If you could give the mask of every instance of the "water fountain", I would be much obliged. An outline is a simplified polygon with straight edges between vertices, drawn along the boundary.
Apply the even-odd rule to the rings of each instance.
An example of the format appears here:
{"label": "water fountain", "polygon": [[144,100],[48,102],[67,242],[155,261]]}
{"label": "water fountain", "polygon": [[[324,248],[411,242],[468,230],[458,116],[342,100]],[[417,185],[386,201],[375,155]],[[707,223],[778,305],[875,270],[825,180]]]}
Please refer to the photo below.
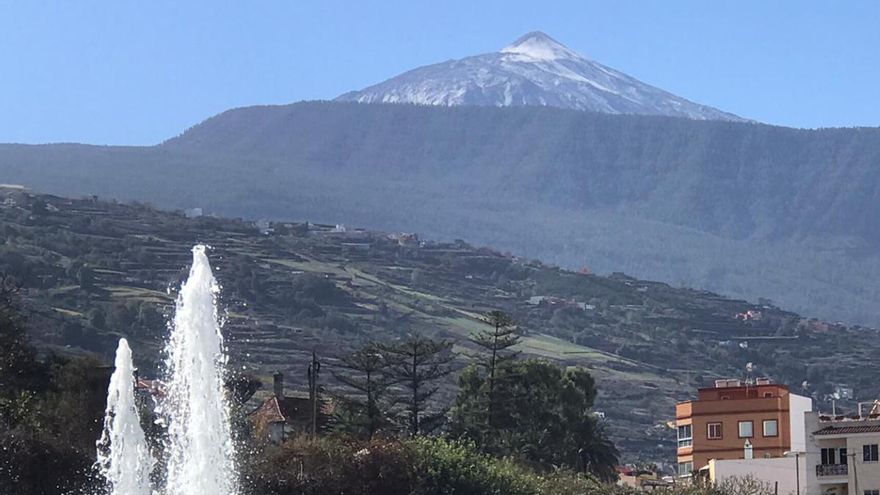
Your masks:
{"label": "water fountain", "polygon": [[219,287],[212,273],[204,246],[193,247],[193,263],[187,280],[182,286],[178,297],[172,332],[166,348],[168,380],[162,412],[168,419],[169,436],[168,449],[169,456],[166,495],[212,494],[229,495],[238,492],[235,483],[234,448],[229,419],[229,411],[224,392],[224,371],[226,363],[216,301]]}
{"label": "water fountain", "polygon": [[[224,389],[224,373],[226,361],[216,301],[219,287],[212,273],[204,245],[193,247],[193,261],[188,278],[179,291],[174,319],[166,349],[164,394],[156,410],[169,429],[165,448],[168,459],[164,487],[160,492],[166,495],[234,495],[238,493],[234,445],[230,425],[229,409]],[[136,476],[132,471],[150,463],[149,454],[133,448],[131,444],[141,442],[144,435],[116,425],[116,418],[120,416],[118,407],[111,412],[108,398],[108,419],[110,423],[108,469],[102,472],[126,479],[133,478],[142,479],[140,470]],[[142,495],[139,487],[126,492],[109,475],[104,475],[113,488],[112,495]],[[120,374],[120,383],[128,376],[128,387],[131,387],[131,356],[127,350],[128,371],[121,369],[118,356],[116,374]],[[125,426],[131,421],[126,409]]]}
{"label": "water fountain", "polygon": [[150,472],[154,463],[145,439],[135,401],[134,390],[132,355],[126,339],[120,339],[116,353],[114,372],[111,377],[108,393],[103,434],[98,443],[98,466],[113,495],[150,495]]}

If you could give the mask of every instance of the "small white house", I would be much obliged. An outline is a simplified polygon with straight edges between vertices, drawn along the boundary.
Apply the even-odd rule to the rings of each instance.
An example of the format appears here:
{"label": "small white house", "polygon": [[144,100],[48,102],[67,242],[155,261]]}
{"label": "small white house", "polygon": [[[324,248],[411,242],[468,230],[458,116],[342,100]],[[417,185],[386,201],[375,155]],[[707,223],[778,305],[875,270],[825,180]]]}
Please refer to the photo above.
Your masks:
{"label": "small white house", "polygon": [[[801,456],[748,459],[710,460],[701,474],[705,474],[709,480],[716,484],[721,483],[730,478],[739,478],[750,476],[757,480],[767,484],[770,488],[780,495],[796,495],[798,491],[802,494],[806,493],[806,473],[805,456]],[[798,475],[801,479],[798,484]]]}

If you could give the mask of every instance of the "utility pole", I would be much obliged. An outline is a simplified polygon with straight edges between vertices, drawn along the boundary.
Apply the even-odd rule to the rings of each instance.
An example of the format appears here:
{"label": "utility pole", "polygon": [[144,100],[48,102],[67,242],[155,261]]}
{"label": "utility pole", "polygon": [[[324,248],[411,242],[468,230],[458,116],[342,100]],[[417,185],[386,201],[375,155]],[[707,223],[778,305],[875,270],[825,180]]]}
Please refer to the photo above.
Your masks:
{"label": "utility pole", "polygon": [[317,359],[315,350],[313,350],[311,361],[308,368],[308,373],[309,391],[311,406],[311,434],[314,439],[317,435],[318,399],[318,375],[320,371],[321,364]]}
{"label": "utility pole", "polygon": [[856,462],[856,453],[852,453],[847,456],[852,458],[852,462],[850,464],[852,464],[855,489],[855,493],[859,494],[859,486],[857,469]]}
{"label": "utility pole", "polygon": [[796,495],[800,495],[800,479],[799,458],[801,454],[804,454],[806,459],[806,452],[798,451],[787,451],[782,454],[786,457],[794,456],[796,465]]}

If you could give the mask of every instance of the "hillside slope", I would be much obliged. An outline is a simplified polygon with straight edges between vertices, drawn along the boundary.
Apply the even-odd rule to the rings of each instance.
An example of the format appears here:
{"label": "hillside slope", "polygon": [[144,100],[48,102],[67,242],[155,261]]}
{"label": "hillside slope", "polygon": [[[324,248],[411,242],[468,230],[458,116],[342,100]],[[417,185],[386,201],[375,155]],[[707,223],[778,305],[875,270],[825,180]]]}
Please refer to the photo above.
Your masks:
{"label": "hillside slope", "polygon": [[527,355],[589,368],[598,379],[602,393],[597,407],[608,415],[606,424],[628,459],[656,460],[673,455],[672,433],[663,426],[673,415],[673,401],[690,396],[696,387],[718,377],[739,376],[745,362],[754,362],[759,372],[789,383],[811,382],[806,392],[821,398],[839,384],[855,387],[857,400],[880,393],[868,362],[879,350],[876,331],[830,325],[767,306],[723,298],[708,292],[674,288],[621,275],[606,277],[569,272],[463,243],[439,243],[377,232],[301,223],[275,223],[267,234],[250,222],[203,217],[192,219],[142,206],[34,195],[14,190],[0,190],[0,228],[6,241],[0,248],[0,272],[12,274],[24,284],[30,323],[37,344],[66,353],[79,347],[111,357],[115,338],[126,335],[134,344],[143,374],[154,372],[175,289],[185,275],[191,246],[197,242],[209,243],[227,311],[226,333],[234,366],[267,378],[277,370],[285,371],[293,388],[304,386],[305,367],[312,350],[316,350],[330,372],[340,355],[369,340],[392,340],[412,331],[454,340],[458,350],[471,351],[467,336],[481,327],[477,317],[494,308],[513,313],[525,336],[521,349]]}
{"label": "hillside slope", "polygon": [[598,272],[622,270],[639,276],[711,290],[752,300],[764,297],[803,314],[872,325],[880,325],[880,216],[880,129],[799,130],[751,124],[654,117],[605,115],[545,108],[426,107],[315,102],[281,106],[243,108],[219,114],[158,147],[135,148],[68,145],[0,146],[0,181],[26,184],[36,189],[67,195],[93,194],[253,218],[303,218],[346,222],[377,228],[410,230],[445,239],[465,238],[575,268],[585,265]]}
{"label": "hillside slope", "polygon": [[707,122],[658,117],[614,116],[535,108],[524,109],[434,108],[314,103],[285,106],[242,108],[211,118],[162,146],[163,150],[220,154],[240,160],[259,161],[277,173],[318,172],[344,175],[380,173],[374,181],[403,181],[420,188],[420,180],[441,180],[432,188],[439,194],[463,194],[466,199],[492,192],[491,201],[519,201],[525,209],[539,204],[578,209],[616,209],[734,239],[769,240],[796,237],[850,237],[874,244],[880,242],[880,218],[872,214],[879,200],[880,129],[837,129],[810,131],[751,124]]}

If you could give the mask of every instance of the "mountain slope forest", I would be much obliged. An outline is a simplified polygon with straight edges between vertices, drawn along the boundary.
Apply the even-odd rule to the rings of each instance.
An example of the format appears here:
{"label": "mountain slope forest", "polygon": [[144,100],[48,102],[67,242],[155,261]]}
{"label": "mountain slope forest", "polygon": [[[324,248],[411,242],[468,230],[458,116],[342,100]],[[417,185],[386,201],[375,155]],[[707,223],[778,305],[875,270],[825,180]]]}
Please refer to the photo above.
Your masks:
{"label": "mountain slope forest", "polygon": [[149,202],[165,208],[202,208],[205,212],[256,219],[303,219],[354,224],[376,229],[416,231],[440,240],[462,238],[576,269],[585,266],[597,274],[619,271],[680,286],[697,287],[748,300],[769,299],[779,306],[810,316],[876,326],[880,321],[880,215],[880,128],[802,130],[747,123],[691,120],[652,116],[608,115],[548,108],[428,107],[330,102],[307,102],[290,105],[240,108],[214,117],[155,147],[109,147],[66,144],[0,146],[0,180],[66,196],[88,194]]}
{"label": "mountain slope forest", "polygon": [[[675,401],[692,397],[697,386],[710,385],[715,378],[742,376],[745,364],[821,401],[839,386],[853,387],[856,401],[880,394],[870,363],[880,351],[876,330],[828,324],[763,304],[759,305],[618,274],[603,276],[569,271],[462,242],[433,242],[406,235],[306,223],[282,222],[270,224],[162,211],[145,205],[39,195],[12,188],[0,188],[0,271],[19,282],[32,340],[43,350],[63,354],[93,353],[108,363],[120,335],[130,339],[143,377],[155,376],[166,325],[180,281],[186,276],[192,244],[200,242],[210,245],[226,318],[225,334],[235,368],[261,378],[267,395],[274,371],[284,371],[289,390],[306,390],[306,368],[314,350],[325,365],[324,387],[333,388],[332,372],[340,357],[370,341],[391,342],[413,333],[453,341],[459,371],[475,351],[469,336],[485,327],[479,317],[497,309],[512,315],[522,336],[521,355],[586,368],[597,381],[600,393],[595,410],[604,413],[603,426],[628,461],[671,458],[675,450],[674,433],[665,423],[673,418]],[[455,375],[448,376],[437,398],[439,405],[450,403]]]}

